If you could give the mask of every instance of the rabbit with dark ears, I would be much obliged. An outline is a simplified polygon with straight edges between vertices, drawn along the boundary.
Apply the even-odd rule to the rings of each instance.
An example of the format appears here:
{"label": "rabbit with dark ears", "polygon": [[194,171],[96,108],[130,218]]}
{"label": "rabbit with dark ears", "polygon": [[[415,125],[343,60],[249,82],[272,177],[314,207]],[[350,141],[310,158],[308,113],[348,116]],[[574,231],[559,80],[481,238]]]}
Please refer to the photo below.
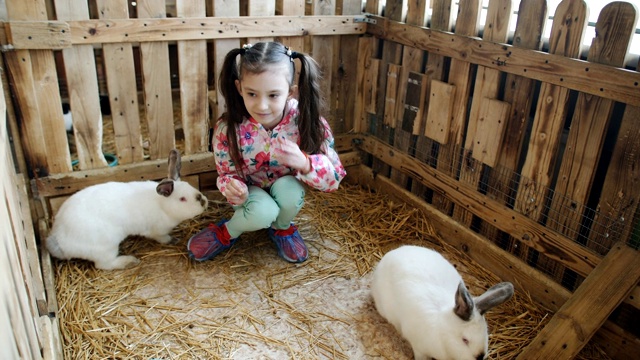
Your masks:
{"label": "rabbit with dark ears", "polygon": [[436,251],[418,246],[403,246],[385,254],[374,270],[372,285],[372,294],[376,309],[411,345],[416,359],[461,360],[480,360],[485,358],[488,352],[488,331],[484,314],[492,308],[503,303],[512,297],[514,290],[512,283],[503,282],[493,286],[480,296],[472,297],[455,267]]}
{"label": "rabbit with dark ears", "polygon": [[139,235],[153,239],[162,244],[167,244],[176,240],[168,234],[172,229],[183,221],[199,215],[207,208],[208,200],[203,194],[188,183],[180,180],[181,159],[178,150],[171,150],[168,162],[168,178],[161,181],[110,182],[90,186],[74,194],[63,203],[55,217],[53,227],[46,241],[46,247],[51,255],[60,259],[78,258],[93,261],[97,268],[107,270],[122,269],[136,266],[140,260],[130,255],[119,255],[119,245],[128,235]]}

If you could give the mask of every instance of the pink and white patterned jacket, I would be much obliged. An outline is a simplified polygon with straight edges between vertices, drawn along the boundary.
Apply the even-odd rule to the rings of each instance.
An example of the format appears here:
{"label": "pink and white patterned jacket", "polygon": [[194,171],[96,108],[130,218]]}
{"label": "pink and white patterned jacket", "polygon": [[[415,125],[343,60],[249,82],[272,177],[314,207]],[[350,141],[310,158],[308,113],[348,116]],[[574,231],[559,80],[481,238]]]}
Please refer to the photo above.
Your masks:
{"label": "pink and white patterned jacket", "polygon": [[334,139],[329,126],[325,119],[321,118],[322,122],[325,127],[325,136],[321,154],[308,154],[312,164],[312,171],[306,174],[302,174],[296,170],[280,164],[270,153],[270,138],[284,137],[300,145],[299,132],[297,121],[299,113],[297,99],[292,99],[287,102],[286,113],[282,120],[276,127],[269,131],[252,118],[245,118],[240,126],[238,133],[239,148],[244,160],[244,180],[236,173],[236,166],[230,156],[227,135],[227,125],[219,119],[214,130],[213,149],[218,174],[217,183],[218,189],[223,193],[227,184],[234,178],[242,181],[248,185],[252,185],[267,189],[279,178],[286,175],[292,175],[309,186],[324,192],[329,192],[337,190],[340,182],[345,176],[346,172],[334,147]]}

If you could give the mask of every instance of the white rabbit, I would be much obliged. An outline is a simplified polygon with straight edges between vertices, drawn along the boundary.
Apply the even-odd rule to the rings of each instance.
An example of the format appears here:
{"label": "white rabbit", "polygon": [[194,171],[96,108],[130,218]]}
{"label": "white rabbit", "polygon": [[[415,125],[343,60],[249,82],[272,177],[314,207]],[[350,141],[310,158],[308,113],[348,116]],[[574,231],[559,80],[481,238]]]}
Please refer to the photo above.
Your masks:
{"label": "white rabbit", "polygon": [[174,239],[168,233],[181,222],[201,214],[207,208],[208,200],[202,193],[186,182],[180,181],[179,176],[181,163],[179,151],[172,150],[169,157],[169,178],[159,181],[111,182],[90,186],[74,194],[63,203],[55,217],[53,227],[46,241],[46,246],[51,255],[60,259],[78,258],[93,261],[96,268],[108,270],[129,268],[137,265],[141,261],[134,256],[119,256],[119,245],[128,235],[140,235],[153,239],[163,244],[169,243]]}
{"label": "white rabbit", "polygon": [[374,270],[372,284],[372,294],[377,311],[412,345],[415,359],[462,360],[477,360],[484,359],[488,350],[488,331],[484,315],[486,311],[510,299],[514,291],[512,283],[505,282],[495,285],[478,297],[472,298],[456,268],[436,251],[418,246],[402,246],[385,254]]}

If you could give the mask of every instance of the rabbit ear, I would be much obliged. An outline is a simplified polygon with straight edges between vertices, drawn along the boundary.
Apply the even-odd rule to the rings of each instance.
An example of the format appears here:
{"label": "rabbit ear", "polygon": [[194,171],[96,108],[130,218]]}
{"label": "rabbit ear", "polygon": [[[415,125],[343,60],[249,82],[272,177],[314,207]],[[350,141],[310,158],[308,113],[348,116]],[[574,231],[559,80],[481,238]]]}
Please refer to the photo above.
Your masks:
{"label": "rabbit ear", "polygon": [[181,161],[180,152],[176,149],[172,149],[169,155],[168,166],[168,178],[177,181],[180,179]]}
{"label": "rabbit ear", "polygon": [[172,193],[174,189],[174,181],[170,179],[164,179],[157,185],[156,189],[157,193],[165,197],[169,197]]}
{"label": "rabbit ear", "polygon": [[472,298],[470,294],[461,280],[455,295],[455,303],[454,310],[455,314],[463,320],[468,321],[473,313],[474,303]]}
{"label": "rabbit ear", "polygon": [[483,314],[487,311],[494,307],[503,303],[511,298],[514,292],[514,288],[512,284],[508,282],[503,282],[490,287],[486,292],[475,299],[476,306],[481,314]]}

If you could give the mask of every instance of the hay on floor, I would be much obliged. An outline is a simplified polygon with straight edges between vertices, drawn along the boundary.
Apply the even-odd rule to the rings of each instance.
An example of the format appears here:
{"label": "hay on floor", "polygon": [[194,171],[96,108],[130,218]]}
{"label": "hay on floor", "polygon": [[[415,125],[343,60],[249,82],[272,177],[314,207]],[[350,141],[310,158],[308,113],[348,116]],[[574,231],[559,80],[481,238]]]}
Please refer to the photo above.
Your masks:
{"label": "hay on floor", "polygon": [[[232,210],[221,198],[213,199],[209,210],[200,217],[181,224],[174,235],[182,240],[176,245],[161,245],[147,239],[131,238],[123,244],[123,252],[138,256],[143,261],[136,268],[119,271],[101,271],[84,261],[56,261],[56,285],[65,358],[210,359],[411,359],[413,355],[409,345],[375,311],[369,292],[370,273],[384,253],[405,243],[434,247],[457,265],[472,293],[477,295],[499,280],[437,237],[427,218],[417,210],[356,186],[344,184],[336,193],[328,194],[308,190],[305,206],[296,220],[310,250],[309,260],[302,264],[289,264],[279,258],[265,231],[244,234],[234,247],[210,261],[195,263],[186,257],[186,240],[208,224],[230,216]],[[552,316],[533,302],[526,293],[516,292],[514,298],[486,314],[490,330],[490,359],[514,359]],[[608,359],[597,347],[589,346],[580,354],[579,359]]]}

